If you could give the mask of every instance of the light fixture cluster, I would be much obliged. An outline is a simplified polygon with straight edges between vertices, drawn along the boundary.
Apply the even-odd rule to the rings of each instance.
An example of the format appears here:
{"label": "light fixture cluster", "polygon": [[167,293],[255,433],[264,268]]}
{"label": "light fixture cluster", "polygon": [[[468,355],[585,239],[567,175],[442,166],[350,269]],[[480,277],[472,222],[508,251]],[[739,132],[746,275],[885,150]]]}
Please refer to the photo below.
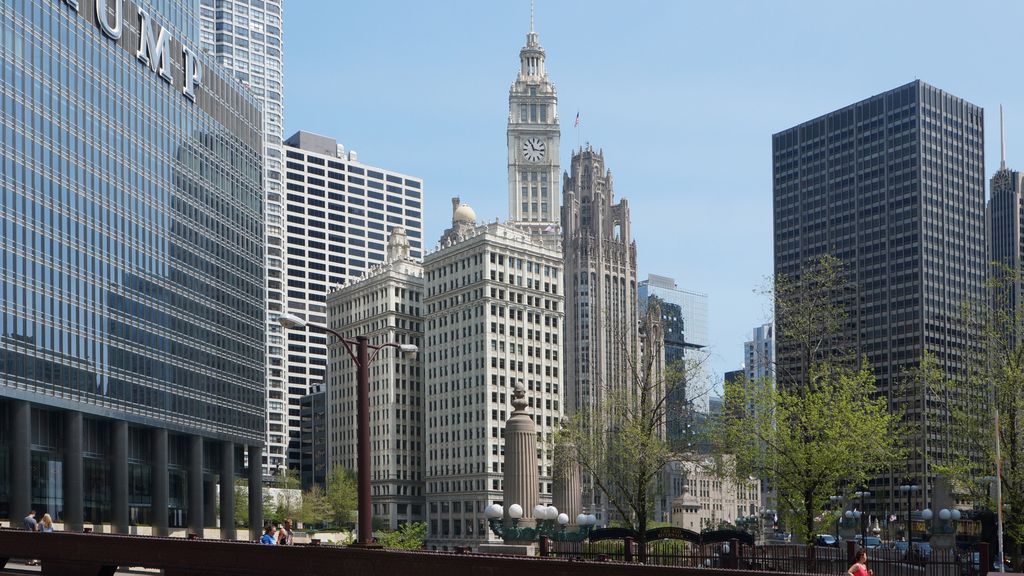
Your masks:
{"label": "light fixture cluster", "polygon": [[484,511],[492,532],[507,542],[535,541],[541,538],[548,538],[558,541],[581,541],[587,538],[591,530],[598,522],[594,514],[579,514],[575,519],[579,529],[573,532],[566,531],[570,520],[567,514],[559,512],[555,506],[540,504],[534,507],[533,514],[537,524],[533,527],[520,527],[519,523],[525,512],[520,504],[512,504],[508,509],[508,515],[511,520],[511,527],[501,522],[506,510],[500,505],[491,503]]}

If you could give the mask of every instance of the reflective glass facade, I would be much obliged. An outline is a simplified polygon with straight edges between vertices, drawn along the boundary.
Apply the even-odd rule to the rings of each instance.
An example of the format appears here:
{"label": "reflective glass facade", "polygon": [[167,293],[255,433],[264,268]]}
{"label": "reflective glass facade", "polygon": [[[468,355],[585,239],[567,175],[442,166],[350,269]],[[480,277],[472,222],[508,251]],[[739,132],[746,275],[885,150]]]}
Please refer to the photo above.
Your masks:
{"label": "reflective glass facade", "polygon": [[669,417],[666,427],[667,438],[678,449],[687,451],[695,440],[693,422],[696,407],[692,399],[705,396],[703,392],[709,388],[706,367],[709,361],[708,310],[708,298],[706,294],[680,289],[672,278],[650,274],[648,279],[638,282],[638,294],[642,316],[650,298],[658,298],[661,309],[664,340],[665,361],[668,366],[675,364],[681,369],[685,366],[682,376],[685,381],[673,387],[669,394]]}
{"label": "reflective glass facade", "polygon": [[[283,147],[282,140],[284,125],[283,80],[283,0],[199,0],[200,47],[244,85],[263,107],[265,212],[266,216],[266,308],[272,313],[285,311],[285,274],[283,268],[285,238],[283,232]],[[267,414],[268,432],[264,464],[266,473],[276,473],[281,467],[298,465],[298,456],[288,459],[288,433],[289,420],[297,420],[298,415],[279,399],[292,387],[286,380],[288,365],[286,355],[282,345],[284,334],[275,313],[266,316],[267,349]]]}
{"label": "reflective glass facade", "polygon": [[[93,1],[5,0],[0,6],[0,396],[247,444],[262,444],[264,435],[264,312],[261,109],[239,83],[220,73],[211,59],[196,53],[203,75],[193,101],[182,91],[187,82],[185,49],[199,52],[194,3],[171,0],[123,4],[119,15],[110,1],[107,14],[97,17]],[[150,52],[151,65],[139,60],[141,8],[149,14],[154,41],[162,29],[169,39],[163,59]],[[103,16],[108,27],[122,27],[116,40],[103,30]]]}

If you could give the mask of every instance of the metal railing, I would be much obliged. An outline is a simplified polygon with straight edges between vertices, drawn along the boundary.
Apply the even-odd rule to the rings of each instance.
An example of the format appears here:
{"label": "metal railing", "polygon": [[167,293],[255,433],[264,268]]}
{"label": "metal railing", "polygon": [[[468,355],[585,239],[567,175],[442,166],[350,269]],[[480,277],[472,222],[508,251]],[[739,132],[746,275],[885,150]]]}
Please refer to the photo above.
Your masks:
{"label": "metal railing", "polygon": [[[844,574],[853,562],[857,547],[851,543],[841,547],[810,547],[794,544],[745,545],[734,541],[730,543],[701,544],[678,540],[657,540],[646,543],[646,565],[699,568],[732,568],[762,572],[781,572],[805,574]],[[916,546],[907,548],[886,547],[868,550],[868,566],[875,576],[987,576],[989,563],[988,544],[981,544],[972,549],[948,549],[942,550]],[[573,560],[639,562],[638,545],[630,538],[592,542],[552,542],[545,548],[549,557]]]}

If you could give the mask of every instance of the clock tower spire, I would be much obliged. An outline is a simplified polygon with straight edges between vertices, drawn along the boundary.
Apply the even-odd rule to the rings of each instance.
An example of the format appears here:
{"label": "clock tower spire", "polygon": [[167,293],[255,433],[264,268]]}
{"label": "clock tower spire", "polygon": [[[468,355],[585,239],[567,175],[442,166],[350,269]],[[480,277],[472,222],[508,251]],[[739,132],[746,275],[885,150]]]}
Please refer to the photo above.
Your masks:
{"label": "clock tower spire", "polygon": [[545,66],[545,52],[534,29],[533,5],[531,1],[531,17],[530,30],[526,37],[526,44],[520,51],[520,69],[509,93],[509,110],[507,134],[508,154],[509,221],[542,238],[546,245],[558,246],[560,209],[558,204],[560,185],[560,168],[559,159],[560,129],[557,110],[557,96],[554,84],[549,80]]}

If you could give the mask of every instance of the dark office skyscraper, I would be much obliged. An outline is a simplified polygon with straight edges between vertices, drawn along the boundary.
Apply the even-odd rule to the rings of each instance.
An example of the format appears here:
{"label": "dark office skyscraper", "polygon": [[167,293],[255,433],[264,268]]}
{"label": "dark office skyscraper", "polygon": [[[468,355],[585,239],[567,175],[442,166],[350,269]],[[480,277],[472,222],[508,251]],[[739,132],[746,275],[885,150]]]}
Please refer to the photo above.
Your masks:
{"label": "dark office skyscraper", "polygon": [[[917,364],[927,350],[949,377],[962,376],[974,341],[959,320],[963,303],[983,300],[985,265],[985,210],[983,109],[918,80],[779,132],[773,136],[773,168],[775,273],[798,277],[802,267],[828,254],[840,258],[853,288],[847,303],[849,333],[845,335],[874,368],[882,392],[888,394],[893,406],[906,406],[912,419],[927,424],[928,434],[922,436],[920,453],[908,461],[910,479],[918,483],[933,475],[930,466],[948,451],[946,398],[930,398],[924,403],[925,390],[912,388],[905,398],[897,394],[903,371]],[[891,501],[891,483],[889,477],[872,482],[876,503],[871,512],[885,511]],[[778,338],[779,374],[795,361],[787,346],[784,327],[780,324]],[[905,480],[894,470],[896,485]],[[918,493],[913,507],[923,507]]]}
{"label": "dark office skyscraper", "polygon": [[[1001,157],[1000,168],[993,176],[990,181],[991,198],[988,206],[988,224],[990,259],[1019,274],[1024,264],[1024,232],[1022,225],[1024,218],[1024,176],[1021,172],[1007,168],[1005,160],[1005,149],[1001,136]],[[1019,281],[1007,284],[1007,293],[1003,295],[996,295],[995,303],[1019,311],[1024,299],[1024,287]]]}

